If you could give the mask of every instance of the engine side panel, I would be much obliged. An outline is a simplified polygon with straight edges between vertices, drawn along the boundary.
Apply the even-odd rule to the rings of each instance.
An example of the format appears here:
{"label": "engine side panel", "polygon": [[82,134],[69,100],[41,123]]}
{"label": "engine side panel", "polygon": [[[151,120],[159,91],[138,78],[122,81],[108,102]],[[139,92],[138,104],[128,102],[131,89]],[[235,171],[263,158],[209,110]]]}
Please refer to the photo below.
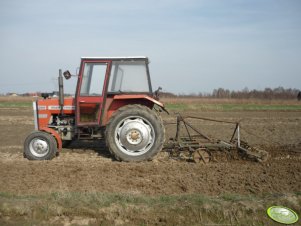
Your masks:
{"label": "engine side panel", "polygon": [[[59,101],[58,99],[45,99],[41,100],[37,100],[37,113],[38,129],[39,129],[43,127],[48,127],[51,122],[52,116],[60,114],[60,110]],[[75,113],[75,107],[74,98],[65,98],[64,102],[63,113],[63,114],[68,115],[74,115]]]}

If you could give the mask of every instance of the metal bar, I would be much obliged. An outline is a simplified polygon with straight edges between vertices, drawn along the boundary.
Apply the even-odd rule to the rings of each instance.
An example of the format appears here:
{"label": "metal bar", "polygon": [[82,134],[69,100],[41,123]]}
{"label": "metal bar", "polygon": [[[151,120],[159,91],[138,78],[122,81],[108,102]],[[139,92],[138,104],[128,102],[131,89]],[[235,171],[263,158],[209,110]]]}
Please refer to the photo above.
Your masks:
{"label": "metal bar", "polygon": [[185,121],[183,119],[182,121],[184,125],[188,135],[191,140],[191,136],[188,129]]}
{"label": "metal bar", "polygon": [[176,132],[175,140],[178,141],[179,141],[180,126],[180,120],[178,115],[177,117],[177,121],[176,125],[177,123]]}
{"label": "metal bar", "polygon": [[208,140],[210,141],[213,139],[211,139],[207,136],[202,133],[194,127],[189,123],[185,121],[184,120],[183,118],[182,120],[186,126],[186,123],[190,128],[199,134],[199,135]]}
{"label": "metal bar", "polygon": [[255,157],[259,162],[262,156],[261,155],[248,150],[240,146],[238,146],[238,149],[244,152],[246,155]]}
{"label": "metal bar", "polygon": [[239,148],[240,146],[240,129],[238,124],[237,129],[237,141],[238,143],[237,144]]}
{"label": "metal bar", "polygon": [[189,116],[185,116],[187,117],[182,117],[184,120],[184,118],[186,119],[190,119],[188,118],[193,119],[199,119],[207,121],[219,122],[224,123],[232,124],[236,124],[237,122],[226,121],[213,119],[201,117]]}
{"label": "metal bar", "polygon": [[[185,128],[190,140],[191,140],[191,136],[187,127],[186,123],[181,115],[181,114],[178,113],[177,120],[178,121],[179,119],[179,124],[176,125],[179,125],[179,129],[178,127],[177,130],[178,132],[178,128],[180,131],[180,122],[182,121],[185,127]],[[178,135],[179,137],[179,132]]]}
{"label": "metal bar", "polygon": [[38,130],[38,126],[39,128],[38,123],[38,111],[37,113],[38,110],[37,105],[37,101],[34,101],[33,104],[34,119],[34,126],[35,130]]}
{"label": "metal bar", "polygon": [[60,110],[60,114],[63,115],[64,98],[63,80],[62,74],[62,70],[60,69],[59,69],[58,86],[59,84],[59,100]]}
{"label": "metal bar", "polygon": [[188,148],[188,147],[197,149],[198,148],[206,148],[210,149],[225,148],[233,148],[235,147],[231,144],[225,143],[214,143],[210,144],[210,143],[199,144],[195,144],[181,143],[180,149],[181,148]]}
{"label": "metal bar", "polygon": [[235,128],[232,136],[230,140],[230,142],[232,142],[234,138],[236,133],[239,126],[239,123],[236,123],[236,127]]}

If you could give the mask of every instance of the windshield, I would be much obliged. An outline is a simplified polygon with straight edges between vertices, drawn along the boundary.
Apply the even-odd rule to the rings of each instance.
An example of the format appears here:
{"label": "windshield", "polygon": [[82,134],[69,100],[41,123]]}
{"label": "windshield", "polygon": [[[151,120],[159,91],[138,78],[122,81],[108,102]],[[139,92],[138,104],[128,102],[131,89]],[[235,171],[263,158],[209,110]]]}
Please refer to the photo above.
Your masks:
{"label": "windshield", "polygon": [[147,92],[147,93],[151,92],[151,88],[150,83],[148,77],[147,69],[145,61],[113,61],[112,66],[109,83],[108,92]]}

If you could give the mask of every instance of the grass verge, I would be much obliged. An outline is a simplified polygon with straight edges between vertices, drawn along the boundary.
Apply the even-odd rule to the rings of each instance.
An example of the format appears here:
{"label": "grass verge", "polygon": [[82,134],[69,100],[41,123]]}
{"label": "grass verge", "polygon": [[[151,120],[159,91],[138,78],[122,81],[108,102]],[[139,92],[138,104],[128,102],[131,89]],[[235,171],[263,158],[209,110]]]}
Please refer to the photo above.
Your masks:
{"label": "grass verge", "polygon": [[0,96],[0,108],[17,108],[22,107],[20,108],[27,107],[31,107],[34,100],[36,100],[36,98],[32,97],[12,97]]}
{"label": "grass verge", "polygon": [[[168,110],[177,111],[197,110],[208,111],[301,111],[301,104],[299,101],[291,100],[271,100],[243,99],[223,99],[189,98],[163,98],[161,101],[165,104]],[[9,108],[28,107],[32,107],[32,101],[37,99],[32,97],[0,97],[0,108]]]}
{"label": "grass verge", "polygon": [[0,102],[0,108],[21,108],[30,107],[32,106],[32,102]]}
{"label": "grass verge", "polygon": [[300,111],[301,109],[301,104],[299,105],[271,104],[255,103],[257,104],[237,103],[211,103],[213,104],[207,103],[202,104],[200,103],[167,103],[166,106],[167,109],[177,111],[197,110],[210,111]]}
{"label": "grass verge", "polygon": [[67,193],[58,192],[42,195],[16,195],[5,193],[0,193],[0,225],[62,225],[66,224],[77,225],[184,225],[276,225],[273,221],[266,216],[266,209],[272,205],[284,205],[296,210],[300,214],[301,198],[301,193],[287,194],[270,194],[255,196],[244,196],[232,194],[226,194],[216,197],[208,197],[198,194],[159,196],[149,196],[122,194],[88,193],[72,192]]}

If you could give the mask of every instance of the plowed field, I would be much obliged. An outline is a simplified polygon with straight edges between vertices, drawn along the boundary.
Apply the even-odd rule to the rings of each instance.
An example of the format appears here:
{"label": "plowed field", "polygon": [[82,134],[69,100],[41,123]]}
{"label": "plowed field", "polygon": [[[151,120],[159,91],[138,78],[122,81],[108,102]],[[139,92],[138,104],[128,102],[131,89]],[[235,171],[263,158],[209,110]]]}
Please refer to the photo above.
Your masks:
{"label": "plowed field", "polygon": [[[227,194],[241,196],[273,194],[299,194],[296,201],[290,204],[300,212],[301,172],[301,152],[300,148],[301,136],[301,111],[234,111],[228,112],[214,111],[198,112],[193,110],[185,112],[185,114],[224,120],[238,121],[242,119],[243,138],[253,145],[259,146],[269,152],[270,156],[268,162],[260,163],[238,159],[234,160],[211,162],[207,164],[199,164],[172,159],[168,157],[167,153],[161,152],[153,161],[137,163],[126,163],[114,161],[101,142],[79,142],[71,144],[70,148],[64,150],[54,159],[50,161],[29,161],[23,157],[23,142],[25,138],[33,129],[32,109],[24,107],[2,108],[0,110],[0,193],[5,194],[11,194],[19,196],[34,195],[42,195],[60,192],[66,192],[124,194],[136,196],[158,197],[164,195],[176,195],[199,194],[210,197],[218,197]],[[212,136],[224,139],[231,136],[232,130],[228,126],[205,121],[206,122],[194,122],[196,126],[200,127]],[[109,224],[137,224],[160,224],[156,215],[151,216],[145,215],[146,221],[125,220],[117,221],[104,221]],[[95,216],[91,221],[73,221],[65,217],[52,221],[58,224],[89,224],[101,221]],[[0,219],[7,223],[12,222],[11,216],[6,216],[2,207],[0,214]],[[171,122],[176,119],[171,115],[163,115],[164,121]],[[167,126],[167,133],[168,137],[174,136],[174,128]],[[182,219],[174,222],[165,222],[165,224],[183,224]],[[192,217],[189,222],[202,224],[201,220],[197,219],[191,221]]]}

